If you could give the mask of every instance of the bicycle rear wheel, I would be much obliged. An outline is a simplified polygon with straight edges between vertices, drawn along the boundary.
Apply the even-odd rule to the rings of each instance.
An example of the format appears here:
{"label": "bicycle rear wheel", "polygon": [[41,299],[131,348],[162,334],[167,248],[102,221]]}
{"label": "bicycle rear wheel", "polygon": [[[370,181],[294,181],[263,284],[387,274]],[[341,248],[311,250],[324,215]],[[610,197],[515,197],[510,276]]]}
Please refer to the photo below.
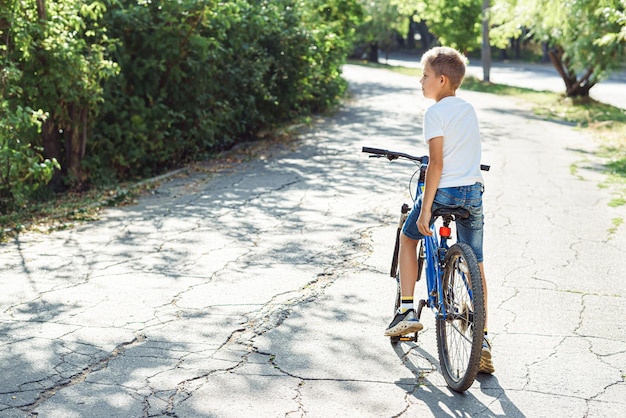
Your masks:
{"label": "bicycle rear wheel", "polygon": [[477,374],[482,348],[483,330],[485,318],[482,279],[477,260],[471,248],[467,244],[456,243],[447,251],[444,261],[445,265],[442,283],[443,300],[444,306],[440,308],[440,312],[436,325],[438,351],[442,373],[449,387],[458,392],[462,392],[471,386]]}

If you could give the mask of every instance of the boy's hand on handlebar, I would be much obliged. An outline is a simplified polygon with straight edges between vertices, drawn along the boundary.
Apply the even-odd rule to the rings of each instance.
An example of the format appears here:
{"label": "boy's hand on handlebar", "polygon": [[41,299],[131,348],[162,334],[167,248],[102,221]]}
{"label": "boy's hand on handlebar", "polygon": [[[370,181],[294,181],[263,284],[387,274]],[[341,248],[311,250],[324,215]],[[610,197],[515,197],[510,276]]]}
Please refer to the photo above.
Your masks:
{"label": "boy's hand on handlebar", "polygon": [[432,236],[433,234],[430,228],[430,221],[432,214],[431,210],[427,210],[423,208],[422,209],[419,216],[417,221],[417,225],[419,232],[425,236]]}

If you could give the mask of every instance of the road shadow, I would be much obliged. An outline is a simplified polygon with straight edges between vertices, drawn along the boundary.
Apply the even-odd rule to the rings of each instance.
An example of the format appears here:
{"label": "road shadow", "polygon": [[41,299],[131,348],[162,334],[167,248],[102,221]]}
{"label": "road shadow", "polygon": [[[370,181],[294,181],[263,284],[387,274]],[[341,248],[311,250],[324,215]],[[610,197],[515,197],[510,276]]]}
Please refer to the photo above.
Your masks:
{"label": "road shadow", "polygon": [[[440,373],[439,360],[422,348],[412,342],[408,344],[392,344],[393,350],[405,366],[415,377],[411,379],[404,378],[394,382],[417,400],[427,406],[435,417],[452,417],[467,416],[521,418],[525,416],[521,411],[508,397],[505,390],[499,383],[495,375],[478,374],[474,384],[464,393],[455,392],[446,386],[432,381],[429,376],[437,372],[439,382],[444,381],[443,376],[439,377]],[[480,390],[484,395],[493,398],[487,405],[472,393],[477,385],[480,385]],[[425,369],[416,364],[416,358],[424,359],[433,367]]]}

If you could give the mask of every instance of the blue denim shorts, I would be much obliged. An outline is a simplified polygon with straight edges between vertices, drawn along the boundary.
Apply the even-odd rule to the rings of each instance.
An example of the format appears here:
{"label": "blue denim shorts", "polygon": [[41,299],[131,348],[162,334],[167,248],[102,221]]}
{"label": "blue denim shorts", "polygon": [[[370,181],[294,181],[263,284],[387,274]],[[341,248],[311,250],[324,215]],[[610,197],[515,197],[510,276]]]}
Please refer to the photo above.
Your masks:
{"label": "blue denim shorts", "polygon": [[[456,221],[457,229],[457,241],[468,244],[473,250],[479,263],[483,261],[483,232],[484,220],[482,198],[484,187],[480,182],[473,185],[437,189],[433,204],[433,211],[438,208],[464,208],[468,210],[470,214],[469,219],[459,219]],[[408,237],[415,240],[423,238],[417,227],[417,220],[421,210],[422,200],[422,196],[416,200],[413,208],[409,214],[402,231]],[[431,218],[431,224],[435,221]]]}

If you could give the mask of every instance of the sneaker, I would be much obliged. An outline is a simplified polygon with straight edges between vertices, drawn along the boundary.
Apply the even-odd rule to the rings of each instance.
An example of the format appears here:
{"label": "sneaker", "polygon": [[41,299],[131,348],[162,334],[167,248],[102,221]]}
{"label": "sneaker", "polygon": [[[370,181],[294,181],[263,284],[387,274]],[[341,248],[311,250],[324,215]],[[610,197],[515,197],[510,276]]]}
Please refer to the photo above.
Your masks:
{"label": "sneaker", "polygon": [[495,370],[492,361],[491,349],[491,345],[488,339],[484,337],[483,341],[482,350],[479,366],[478,373],[493,374]]}
{"label": "sneaker", "polygon": [[423,325],[416,319],[414,309],[409,309],[403,313],[397,312],[393,320],[386,330],[384,335],[392,337],[395,336],[400,336],[415,332],[421,331],[423,329]]}

